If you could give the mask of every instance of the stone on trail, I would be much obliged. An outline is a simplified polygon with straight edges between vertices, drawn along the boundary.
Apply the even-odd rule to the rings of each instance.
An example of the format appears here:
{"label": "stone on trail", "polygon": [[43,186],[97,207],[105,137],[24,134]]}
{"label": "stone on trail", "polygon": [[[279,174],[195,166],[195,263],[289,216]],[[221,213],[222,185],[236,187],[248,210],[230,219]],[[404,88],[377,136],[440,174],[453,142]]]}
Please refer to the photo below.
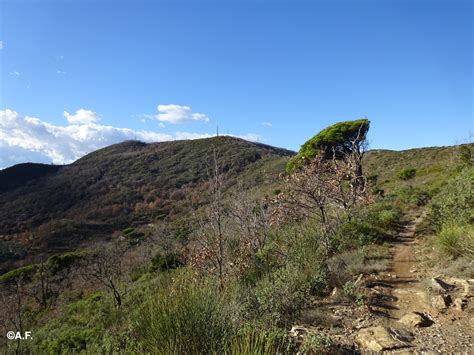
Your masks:
{"label": "stone on trail", "polygon": [[331,294],[331,298],[335,298],[335,299],[339,298],[342,294],[341,290],[337,287],[335,287],[332,292]]}
{"label": "stone on trail", "polygon": [[467,305],[467,300],[462,298],[455,298],[453,304],[455,309],[459,311],[463,311]]}
{"label": "stone on trail", "polygon": [[431,300],[431,305],[435,308],[439,310],[443,310],[447,308],[448,308],[452,301],[451,297],[448,295],[436,295],[438,296],[434,296]]}
{"label": "stone on trail", "polygon": [[433,292],[435,292],[439,294],[443,294],[454,289],[454,286],[449,284],[438,278],[432,278],[430,281],[430,286]]}
{"label": "stone on trail", "polygon": [[449,279],[450,283],[457,285],[462,291],[461,297],[469,298],[474,297],[474,279],[469,279],[451,278]]}
{"label": "stone on trail", "polygon": [[412,334],[402,329],[388,328],[381,326],[375,326],[373,327],[361,329],[356,336],[356,341],[364,350],[378,352],[380,351],[397,349],[410,346],[410,343],[413,339]]}
{"label": "stone on trail", "polygon": [[466,279],[464,290],[464,295],[467,297],[474,297],[474,279],[468,279],[467,281]]}
{"label": "stone on trail", "polygon": [[403,316],[399,321],[401,323],[408,326],[413,327],[424,327],[428,326],[433,323],[425,316],[419,313],[413,312],[412,312]]}

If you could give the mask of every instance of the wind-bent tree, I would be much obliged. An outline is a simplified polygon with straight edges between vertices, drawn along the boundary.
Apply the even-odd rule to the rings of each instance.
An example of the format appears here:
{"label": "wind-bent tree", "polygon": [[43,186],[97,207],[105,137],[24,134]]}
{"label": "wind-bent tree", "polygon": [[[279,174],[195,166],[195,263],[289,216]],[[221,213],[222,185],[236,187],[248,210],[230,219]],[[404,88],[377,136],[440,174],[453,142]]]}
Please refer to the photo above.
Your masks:
{"label": "wind-bent tree", "polygon": [[345,160],[352,165],[354,182],[360,183],[362,175],[362,168],[361,161],[367,145],[366,137],[370,126],[370,121],[366,118],[357,120],[340,122],[326,128],[321,131],[302,145],[297,155],[288,162],[287,171],[291,172],[298,168],[304,166],[321,153],[327,159],[332,159]]}
{"label": "wind-bent tree", "polygon": [[295,157],[290,160],[287,167],[288,174],[284,179],[284,188],[274,201],[277,206],[273,215],[273,220],[277,221],[294,216],[298,218],[304,217],[314,220],[319,223],[327,256],[330,248],[331,237],[336,227],[345,220],[351,220],[354,208],[359,205],[369,203],[370,197],[367,192],[366,185],[362,170],[362,158],[366,148],[366,137],[370,123],[366,118],[361,120],[340,122],[326,128],[302,145],[301,149]]}

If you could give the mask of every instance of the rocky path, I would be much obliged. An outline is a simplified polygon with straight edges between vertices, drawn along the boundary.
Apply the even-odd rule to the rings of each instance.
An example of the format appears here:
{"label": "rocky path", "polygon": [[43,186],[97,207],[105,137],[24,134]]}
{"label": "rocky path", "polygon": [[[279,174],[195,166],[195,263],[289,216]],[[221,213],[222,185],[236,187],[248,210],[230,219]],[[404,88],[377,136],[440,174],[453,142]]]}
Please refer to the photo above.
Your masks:
{"label": "rocky path", "polygon": [[420,241],[415,238],[416,227],[423,217],[419,215],[411,215],[408,219],[403,228],[398,234],[391,247],[393,256],[390,271],[367,283],[375,297],[371,309],[372,313],[384,315],[371,325],[360,329],[356,337],[362,352],[381,351],[388,353],[423,354],[453,353],[466,354],[474,354],[474,314],[473,281],[430,275],[430,270],[420,270],[415,251]]}
{"label": "rocky path", "polygon": [[388,325],[393,325],[394,322],[398,322],[405,315],[410,312],[417,311],[424,307],[423,294],[420,290],[421,286],[417,276],[415,267],[417,261],[414,254],[415,234],[416,227],[422,218],[418,217],[410,220],[405,226],[404,230],[399,233],[396,240],[393,243],[393,259],[389,276],[390,278],[386,281],[388,285],[391,285],[391,294],[393,297],[390,303],[392,306],[389,310],[390,317],[387,318]]}

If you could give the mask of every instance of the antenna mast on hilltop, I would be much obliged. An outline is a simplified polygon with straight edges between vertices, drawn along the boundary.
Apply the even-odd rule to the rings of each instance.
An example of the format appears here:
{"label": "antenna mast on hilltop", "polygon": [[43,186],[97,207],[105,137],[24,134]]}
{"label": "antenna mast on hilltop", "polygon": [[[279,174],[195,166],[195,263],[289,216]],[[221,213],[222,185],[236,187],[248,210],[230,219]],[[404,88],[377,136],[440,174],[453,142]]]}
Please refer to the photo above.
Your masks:
{"label": "antenna mast on hilltop", "polygon": [[219,134],[219,129],[217,124],[216,129],[216,135],[218,138]]}

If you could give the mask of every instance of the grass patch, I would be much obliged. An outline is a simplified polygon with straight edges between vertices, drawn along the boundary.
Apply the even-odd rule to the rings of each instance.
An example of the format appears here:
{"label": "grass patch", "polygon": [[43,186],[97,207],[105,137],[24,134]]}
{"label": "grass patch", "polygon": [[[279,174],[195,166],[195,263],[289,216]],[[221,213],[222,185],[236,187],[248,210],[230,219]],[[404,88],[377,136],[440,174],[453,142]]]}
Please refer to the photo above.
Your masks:
{"label": "grass patch", "polygon": [[465,226],[455,225],[443,225],[438,235],[437,241],[442,251],[449,255],[453,257],[466,256],[474,256],[474,226],[470,226],[464,225]]}

